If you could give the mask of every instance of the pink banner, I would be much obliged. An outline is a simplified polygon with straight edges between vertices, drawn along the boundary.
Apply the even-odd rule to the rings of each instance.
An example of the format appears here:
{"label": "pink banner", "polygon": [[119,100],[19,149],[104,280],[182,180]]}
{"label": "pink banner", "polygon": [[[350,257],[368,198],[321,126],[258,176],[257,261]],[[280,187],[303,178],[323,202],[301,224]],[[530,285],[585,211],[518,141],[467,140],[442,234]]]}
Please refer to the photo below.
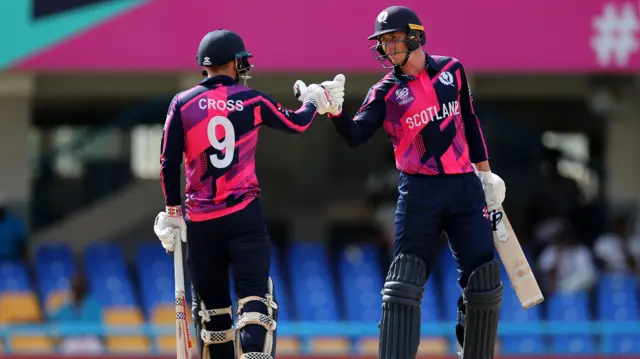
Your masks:
{"label": "pink banner", "polygon": [[[111,359],[171,359],[176,356],[142,355],[102,355],[98,356],[74,355],[7,355],[2,357],[8,359],[88,359],[92,358]],[[568,355],[564,356],[560,355],[540,355],[536,356],[526,355],[500,355],[499,359],[564,359],[568,358],[573,359],[603,359],[607,358],[626,359],[640,359],[636,356],[630,355]],[[278,355],[278,359],[377,359],[377,356],[357,355],[349,356],[333,355]],[[419,356],[415,359],[458,359],[454,355],[446,356],[432,355],[434,356]]]}
{"label": "pink banner", "polygon": [[[373,72],[382,70],[367,48],[374,43],[365,39],[372,31],[377,14],[384,8],[397,2],[374,0],[366,2],[351,2],[342,0],[300,1],[279,0],[257,1],[150,0],[134,9],[15,64],[14,69],[53,70],[177,70],[196,69],[195,56],[199,41],[206,32],[221,27],[232,29],[243,37],[248,48],[255,56],[253,61],[257,72],[316,71]],[[405,0],[403,4],[415,10],[421,18],[426,30],[427,43],[426,49],[429,53],[458,57],[471,71],[504,73],[523,72],[625,72],[640,71],[640,0],[485,0],[457,0],[443,1]]]}

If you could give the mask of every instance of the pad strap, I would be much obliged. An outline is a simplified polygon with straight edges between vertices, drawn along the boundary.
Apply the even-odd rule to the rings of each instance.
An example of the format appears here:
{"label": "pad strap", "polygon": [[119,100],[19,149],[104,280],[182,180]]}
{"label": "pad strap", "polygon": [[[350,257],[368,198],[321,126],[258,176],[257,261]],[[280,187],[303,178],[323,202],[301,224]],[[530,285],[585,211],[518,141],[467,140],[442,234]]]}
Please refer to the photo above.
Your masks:
{"label": "pad strap", "polygon": [[[249,324],[259,325],[265,328],[267,331],[272,332],[276,330],[277,324],[273,317],[273,310],[277,310],[278,306],[273,299],[271,295],[267,294],[264,298],[257,296],[249,296],[239,300],[237,312],[238,316],[237,320],[236,329],[240,329]],[[267,315],[257,312],[250,312],[242,313],[241,311],[247,303],[252,301],[259,301],[267,307],[268,314]]]}
{"label": "pad strap", "polygon": [[[239,299],[237,311],[236,334],[236,354],[241,359],[273,359],[273,354],[275,351],[275,337],[277,325],[277,316],[278,306],[275,300],[274,295],[273,281],[269,277],[268,282],[268,293],[266,293],[264,298],[259,296],[249,296]],[[237,336],[242,332],[240,331],[248,325],[255,325],[263,327],[266,330],[262,352],[244,352],[241,339]],[[267,310],[267,314],[256,312],[242,312],[246,305],[254,300],[265,306]]]}
{"label": "pad strap", "polygon": [[202,327],[200,334],[200,336],[205,345],[212,344],[219,344],[233,341],[235,336],[235,328],[230,328],[226,330],[218,331],[211,331],[205,329],[204,323],[211,321],[211,316],[220,315],[227,315],[232,316],[232,308],[230,307],[215,309],[206,309],[204,302],[201,301],[201,309],[197,312],[201,319]]}

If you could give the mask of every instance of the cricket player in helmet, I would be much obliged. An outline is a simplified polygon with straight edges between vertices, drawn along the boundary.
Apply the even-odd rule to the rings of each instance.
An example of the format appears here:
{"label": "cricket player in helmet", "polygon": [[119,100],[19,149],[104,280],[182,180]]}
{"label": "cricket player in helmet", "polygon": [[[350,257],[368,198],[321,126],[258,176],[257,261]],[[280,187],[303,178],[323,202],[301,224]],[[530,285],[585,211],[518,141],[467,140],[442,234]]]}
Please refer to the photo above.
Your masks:
{"label": "cricket player in helmet", "polygon": [[[290,111],[268,95],[240,84],[240,80],[247,80],[252,67],[249,62],[251,56],[239,35],[229,30],[219,29],[205,35],[198,48],[197,61],[205,78],[192,88],[177,94],[170,104],[163,134],[161,154],[161,176],[166,208],[157,215],[153,229],[166,250],[170,253],[182,241],[187,243],[187,267],[192,284],[193,314],[201,359],[271,359],[275,357],[278,308],[273,281],[269,276],[271,245],[260,200],[260,190],[255,170],[255,157],[259,129],[264,125],[289,133],[302,133],[309,127],[317,113],[324,114],[335,104],[342,103],[344,94],[315,85],[309,86],[298,111]],[[234,272],[234,286],[239,299],[234,328],[230,293],[229,268]],[[186,177],[185,200],[185,218],[182,214],[180,180],[183,156]]]}
{"label": "cricket player in helmet", "polygon": [[[381,126],[387,132],[394,149],[397,167],[400,172],[394,234],[394,257],[383,288],[379,359],[410,359],[416,356],[420,335],[420,309],[425,287],[438,252],[441,232],[445,231],[459,269],[459,283],[462,289],[458,304],[457,337],[462,349],[461,359],[493,359],[503,286],[500,277],[500,264],[494,257],[493,233],[486,208],[501,204],[505,197],[506,189],[504,181],[490,170],[488,153],[479,120],[475,113],[466,73],[461,62],[453,57],[429,55],[422,47],[426,44],[425,30],[415,11],[403,6],[390,6],[376,16],[374,33],[368,38],[377,42],[371,49],[375,58],[391,71],[371,88],[356,116],[349,115],[339,106],[327,111],[337,131],[352,148],[366,142]],[[345,77],[340,75],[324,86],[345,86]],[[304,83],[298,81],[293,89],[304,88]],[[296,91],[296,95],[304,99],[304,91]]]}

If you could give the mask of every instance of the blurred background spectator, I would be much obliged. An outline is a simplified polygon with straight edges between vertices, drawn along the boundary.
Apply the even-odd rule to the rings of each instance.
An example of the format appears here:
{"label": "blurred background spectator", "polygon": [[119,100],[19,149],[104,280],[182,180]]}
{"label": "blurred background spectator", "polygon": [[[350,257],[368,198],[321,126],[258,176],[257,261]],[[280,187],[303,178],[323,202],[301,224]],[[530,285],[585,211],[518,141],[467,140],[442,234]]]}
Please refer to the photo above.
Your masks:
{"label": "blurred background spectator", "polygon": [[[70,291],[56,308],[51,308],[48,314],[49,320],[56,323],[70,325],[92,325],[97,327],[102,321],[102,310],[95,298],[89,292],[84,278],[81,274],[77,274],[73,279]],[[87,333],[83,335],[73,336],[63,338],[60,343],[60,352],[67,355],[80,354],[92,355],[104,353],[105,349],[100,337],[94,334]]]}
{"label": "blurred background spectator", "polygon": [[540,256],[540,268],[544,276],[543,280],[549,296],[556,292],[567,292],[588,291],[592,289],[597,279],[597,269],[590,250],[588,246],[579,242],[575,232],[567,221],[556,222],[556,227],[548,230],[547,237],[549,241],[547,245],[543,250]]}

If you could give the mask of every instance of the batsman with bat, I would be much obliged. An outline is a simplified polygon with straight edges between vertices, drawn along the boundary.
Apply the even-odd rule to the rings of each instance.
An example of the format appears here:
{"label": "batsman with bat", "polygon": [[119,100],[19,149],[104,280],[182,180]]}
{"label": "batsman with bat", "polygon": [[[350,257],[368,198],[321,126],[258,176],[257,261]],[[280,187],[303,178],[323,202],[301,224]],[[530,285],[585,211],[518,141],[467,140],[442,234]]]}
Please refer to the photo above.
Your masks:
{"label": "batsman with bat", "polygon": [[[500,206],[505,198],[505,182],[490,170],[488,155],[479,120],[475,113],[464,67],[460,61],[451,57],[430,55],[421,48],[426,42],[424,29],[419,18],[410,8],[393,6],[381,11],[375,22],[375,31],[368,39],[378,41],[371,49],[374,55],[390,72],[371,88],[355,118],[338,106],[331,108],[329,115],[337,131],[352,148],[366,142],[381,126],[386,131],[394,148],[396,165],[400,173],[394,235],[394,258],[387,275],[383,290],[379,359],[411,359],[416,357],[420,335],[420,309],[426,281],[433,269],[438,250],[441,231],[445,231],[459,270],[459,284],[463,291],[458,301],[458,320],[455,331],[462,350],[461,359],[493,359],[503,287],[500,275],[500,262],[494,258],[494,240],[488,209]],[[344,76],[339,75],[327,87],[344,85]],[[294,85],[294,92],[305,95],[303,82]]]}
{"label": "batsman with bat", "polygon": [[[192,283],[193,315],[200,359],[271,359],[275,357],[278,310],[273,282],[269,276],[271,245],[260,200],[260,190],[255,170],[255,154],[260,126],[265,125],[291,133],[301,133],[309,127],[316,113],[325,114],[333,103],[341,102],[344,94],[317,86],[310,86],[298,111],[287,110],[268,95],[239,84],[240,79],[247,81],[252,67],[249,63],[250,54],[238,34],[227,30],[216,30],[203,37],[198,50],[197,60],[205,79],[195,87],[177,94],[171,102],[165,124],[161,152],[161,175],[166,207],[155,219],[154,230],[164,248],[171,253],[183,241],[187,243],[187,267]],[[233,269],[235,289],[239,299],[234,330],[228,267]],[[185,221],[181,208],[180,178],[183,155],[185,162],[186,182]]]}

